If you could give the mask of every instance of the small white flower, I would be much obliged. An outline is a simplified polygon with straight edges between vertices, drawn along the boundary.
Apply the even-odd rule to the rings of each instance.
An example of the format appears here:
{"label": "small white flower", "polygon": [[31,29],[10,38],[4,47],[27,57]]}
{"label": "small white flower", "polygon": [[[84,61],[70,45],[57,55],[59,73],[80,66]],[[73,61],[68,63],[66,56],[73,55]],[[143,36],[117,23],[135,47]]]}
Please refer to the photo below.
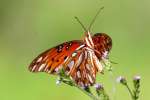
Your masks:
{"label": "small white flower", "polygon": [[135,75],[134,80],[140,80],[141,78],[141,76],[136,76]]}
{"label": "small white flower", "polygon": [[123,85],[127,85],[127,79],[126,81],[125,77],[119,76],[116,80],[117,82],[123,84]]}
{"label": "small white flower", "polygon": [[95,90],[99,90],[103,89],[103,85],[101,84],[97,84],[99,83],[95,84],[94,87],[97,89]]}
{"label": "small white flower", "polygon": [[123,78],[124,77],[120,76],[115,80],[119,83],[120,83]]}
{"label": "small white flower", "polygon": [[61,84],[61,80],[59,79],[56,80],[56,85],[60,85]]}

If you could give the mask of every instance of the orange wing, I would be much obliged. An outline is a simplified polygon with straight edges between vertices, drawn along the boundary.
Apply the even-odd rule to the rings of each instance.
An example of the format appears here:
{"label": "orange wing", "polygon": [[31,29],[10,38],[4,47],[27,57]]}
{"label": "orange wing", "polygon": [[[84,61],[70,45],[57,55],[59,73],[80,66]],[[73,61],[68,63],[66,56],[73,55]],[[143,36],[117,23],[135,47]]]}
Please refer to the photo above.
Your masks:
{"label": "orange wing", "polygon": [[[58,74],[60,69],[63,67],[64,70],[66,74],[70,76],[73,81],[80,86],[87,86],[92,85],[95,83],[96,75],[97,70],[98,72],[97,66],[95,60],[96,54],[95,56],[94,51],[89,50],[87,46],[81,41],[71,41],[59,45],[53,48],[48,50],[41,54],[36,58],[35,58],[31,64],[30,63],[29,70],[32,72],[46,72],[50,74]],[[94,53],[91,53],[92,52]],[[97,61],[97,58],[96,59]]]}
{"label": "orange wing", "polygon": [[57,46],[46,51],[41,54],[33,60],[29,67],[29,70],[32,72],[45,72],[55,74],[57,71],[58,73],[58,71],[71,55],[75,50],[83,46],[84,46],[82,41],[74,40],[75,41],[66,42]]}

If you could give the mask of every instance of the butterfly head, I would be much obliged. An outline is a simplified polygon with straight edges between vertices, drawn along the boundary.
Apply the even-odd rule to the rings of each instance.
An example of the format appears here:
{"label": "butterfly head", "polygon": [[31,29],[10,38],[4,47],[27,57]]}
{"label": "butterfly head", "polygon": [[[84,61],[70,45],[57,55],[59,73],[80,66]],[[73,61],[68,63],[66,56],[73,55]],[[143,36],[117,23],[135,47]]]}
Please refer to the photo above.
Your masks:
{"label": "butterfly head", "polygon": [[112,47],[112,41],[111,37],[104,33],[96,33],[93,37],[92,35],[92,39],[94,44],[94,49],[100,53],[98,53],[96,52],[97,57],[101,59],[102,57],[107,58],[107,56]]}

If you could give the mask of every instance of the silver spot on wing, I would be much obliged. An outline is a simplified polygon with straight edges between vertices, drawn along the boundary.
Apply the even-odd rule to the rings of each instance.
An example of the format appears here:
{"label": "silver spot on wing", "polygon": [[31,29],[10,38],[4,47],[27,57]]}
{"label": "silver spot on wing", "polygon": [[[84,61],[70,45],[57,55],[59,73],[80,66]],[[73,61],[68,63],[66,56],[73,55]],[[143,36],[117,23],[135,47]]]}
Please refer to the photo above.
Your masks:
{"label": "silver spot on wing", "polygon": [[42,64],[38,69],[38,71],[42,71],[44,68],[46,64]]}
{"label": "silver spot on wing", "polygon": [[78,62],[76,66],[78,67],[82,62],[83,60],[83,53],[81,54],[80,55],[78,59]]}
{"label": "silver spot on wing", "polygon": [[93,83],[94,83],[92,78],[89,74],[87,75],[90,82]]}
{"label": "silver spot on wing", "polygon": [[74,57],[78,54],[75,52],[74,52],[72,53],[72,57]]}
{"label": "silver spot on wing", "polygon": [[66,66],[69,67],[70,70],[74,65],[74,61],[70,61],[70,63]]}
{"label": "silver spot on wing", "polygon": [[81,78],[81,74],[80,71],[77,71],[77,77],[80,78]]}
{"label": "silver spot on wing", "polygon": [[38,62],[42,61],[43,57],[41,57],[36,61]]}
{"label": "silver spot on wing", "polygon": [[37,65],[34,65],[32,69],[32,72],[36,69]]}
{"label": "silver spot on wing", "polygon": [[90,65],[88,64],[86,64],[86,68],[90,71]]}

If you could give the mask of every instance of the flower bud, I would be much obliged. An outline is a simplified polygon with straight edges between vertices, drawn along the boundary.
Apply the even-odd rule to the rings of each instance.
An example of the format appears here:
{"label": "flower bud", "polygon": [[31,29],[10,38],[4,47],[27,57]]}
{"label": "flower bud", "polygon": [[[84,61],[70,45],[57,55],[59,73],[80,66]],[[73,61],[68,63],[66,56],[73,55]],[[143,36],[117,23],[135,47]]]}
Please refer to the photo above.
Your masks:
{"label": "flower bud", "polygon": [[117,78],[117,82],[123,84],[123,85],[127,85],[127,82],[125,78],[121,76],[120,76]]}
{"label": "flower bud", "polygon": [[104,89],[102,84],[98,84],[98,83],[93,86],[95,87],[97,91],[100,90]]}

